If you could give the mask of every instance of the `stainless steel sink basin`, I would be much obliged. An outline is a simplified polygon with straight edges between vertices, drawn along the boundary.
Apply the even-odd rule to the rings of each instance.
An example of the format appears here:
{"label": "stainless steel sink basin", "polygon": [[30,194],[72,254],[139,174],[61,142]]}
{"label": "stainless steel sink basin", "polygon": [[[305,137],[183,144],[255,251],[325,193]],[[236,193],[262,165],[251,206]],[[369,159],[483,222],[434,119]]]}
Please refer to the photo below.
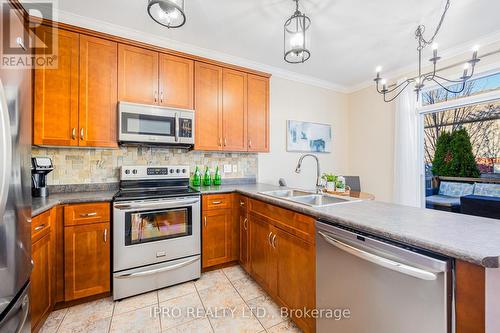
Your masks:
{"label": "stainless steel sink basin", "polygon": [[282,190],[270,191],[262,192],[260,193],[275,197],[283,198],[287,198],[300,196],[304,196],[313,194],[313,193],[301,190],[291,189],[287,190]]}
{"label": "stainless steel sink basin", "polygon": [[315,194],[311,192],[293,189],[283,190],[261,192],[261,194],[267,195],[292,202],[307,205],[313,207],[323,207],[338,204],[348,203],[352,202],[361,201],[358,199],[320,194]]}
{"label": "stainless steel sink basin", "polygon": [[351,200],[336,197],[317,194],[313,195],[311,195],[295,197],[289,199],[290,201],[294,201],[300,203],[301,203],[312,206],[324,206],[334,204],[349,202]]}

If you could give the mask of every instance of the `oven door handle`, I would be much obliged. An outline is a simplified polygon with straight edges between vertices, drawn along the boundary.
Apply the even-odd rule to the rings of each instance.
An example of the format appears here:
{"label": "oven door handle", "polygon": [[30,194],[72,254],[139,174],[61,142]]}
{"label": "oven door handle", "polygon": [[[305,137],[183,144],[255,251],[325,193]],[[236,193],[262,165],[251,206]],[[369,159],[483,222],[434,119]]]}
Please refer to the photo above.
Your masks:
{"label": "oven door handle", "polygon": [[175,142],[178,142],[179,140],[179,132],[180,122],[179,115],[176,111],[175,116]]}
{"label": "oven door handle", "polygon": [[135,203],[125,204],[115,203],[114,208],[121,210],[147,209],[154,208],[171,208],[177,206],[190,205],[198,203],[200,201],[198,197],[195,199],[178,200],[166,201],[156,202],[144,203],[146,202],[140,203]]}
{"label": "oven door handle", "polygon": [[157,269],[149,270],[140,272],[124,274],[122,275],[116,276],[117,279],[132,278],[144,276],[151,275],[168,271],[180,268],[188,265],[200,260],[199,256],[196,257],[191,259],[184,262],[183,262],[169,266]]}

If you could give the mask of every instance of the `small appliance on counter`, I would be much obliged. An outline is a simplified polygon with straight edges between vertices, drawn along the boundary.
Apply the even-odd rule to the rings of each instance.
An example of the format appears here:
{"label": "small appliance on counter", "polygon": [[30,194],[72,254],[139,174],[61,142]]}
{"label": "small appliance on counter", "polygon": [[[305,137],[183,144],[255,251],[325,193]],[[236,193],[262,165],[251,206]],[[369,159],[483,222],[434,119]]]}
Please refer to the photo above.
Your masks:
{"label": "small appliance on counter", "polygon": [[47,179],[47,175],[54,169],[51,159],[47,157],[32,157],[32,197],[48,197]]}

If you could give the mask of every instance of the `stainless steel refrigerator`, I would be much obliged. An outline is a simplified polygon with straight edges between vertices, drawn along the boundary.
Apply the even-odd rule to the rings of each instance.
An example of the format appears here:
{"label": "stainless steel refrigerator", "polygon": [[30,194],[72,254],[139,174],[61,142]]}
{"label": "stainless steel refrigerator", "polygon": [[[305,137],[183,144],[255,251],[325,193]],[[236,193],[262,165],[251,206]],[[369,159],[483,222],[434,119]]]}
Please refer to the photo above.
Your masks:
{"label": "stainless steel refrigerator", "polygon": [[[31,148],[32,69],[17,67],[7,68],[3,65],[0,69],[0,333],[9,332],[19,333],[30,332],[29,295],[29,279],[32,268],[31,253],[31,166],[30,162]],[[26,35],[21,18],[7,6],[4,5],[4,1],[0,1],[2,36],[1,44],[2,50],[2,59],[6,52],[6,48],[15,49],[17,42],[18,54],[24,53],[29,57],[29,50],[25,50],[24,42]]]}

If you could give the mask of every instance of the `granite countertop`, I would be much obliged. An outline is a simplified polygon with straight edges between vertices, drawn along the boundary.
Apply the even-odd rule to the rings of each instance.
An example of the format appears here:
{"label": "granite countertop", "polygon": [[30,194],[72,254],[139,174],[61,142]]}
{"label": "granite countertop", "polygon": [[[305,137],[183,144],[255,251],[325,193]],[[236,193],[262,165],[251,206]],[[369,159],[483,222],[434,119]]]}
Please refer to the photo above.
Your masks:
{"label": "granite countertop", "polygon": [[[333,223],[384,238],[431,251],[447,256],[490,268],[500,268],[500,263],[500,220],[498,220],[404,206],[376,201],[358,201],[319,208],[315,208],[268,196],[259,192],[284,189],[278,186],[263,184],[236,184],[196,188],[203,194],[231,193],[235,192],[285,208],[293,210],[322,220],[328,223]],[[47,198],[33,198],[32,216],[37,215],[59,204],[81,203],[88,202],[111,201],[116,191],[98,191],[94,192],[79,192],[54,194]]]}
{"label": "granite countertop", "polygon": [[80,203],[97,202],[101,202],[112,201],[113,197],[117,191],[91,191],[87,192],[58,193],[51,194],[45,198],[32,198],[32,217],[36,216],[51,208],[61,204],[73,204]]}

